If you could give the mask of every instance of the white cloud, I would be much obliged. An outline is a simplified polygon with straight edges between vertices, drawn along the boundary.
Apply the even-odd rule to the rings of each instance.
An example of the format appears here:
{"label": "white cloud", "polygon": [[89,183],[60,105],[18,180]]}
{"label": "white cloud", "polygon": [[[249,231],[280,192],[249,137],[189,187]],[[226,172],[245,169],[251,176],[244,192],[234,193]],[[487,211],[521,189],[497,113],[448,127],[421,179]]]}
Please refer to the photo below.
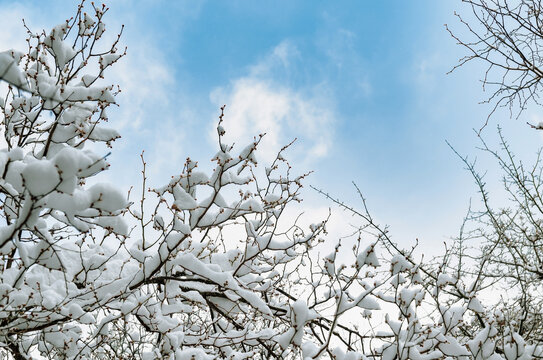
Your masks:
{"label": "white cloud", "polygon": [[[124,180],[124,188],[133,185],[141,169],[139,154],[144,149],[152,181],[166,178],[182,164],[180,156],[183,150],[184,133],[176,122],[179,117],[179,112],[175,97],[178,96],[178,87],[172,62],[165,53],[152,39],[153,34],[146,36],[135,36],[128,33],[123,45],[127,45],[128,49],[127,56],[114,65],[111,72],[106,75],[107,81],[119,84],[122,91],[117,100],[120,107],[114,111],[111,124],[124,136],[116,145],[117,161],[112,163],[112,171],[107,175],[118,183],[120,178]],[[176,168],[172,170],[172,163]],[[118,28],[114,25],[109,28]]]}
{"label": "white cloud", "polygon": [[11,4],[9,5],[0,7],[0,12],[2,15],[0,37],[0,51],[3,51],[11,49],[24,50],[26,46],[25,40],[27,35],[22,21],[23,17],[28,20],[29,13],[22,7],[15,4]]}
{"label": "white cloud", "polygon": [[169,103],[169,99],[174,85],[172,72],[168,65],[162,57],[161,51],[155,47],[149,42],[137,43],[130,44],[128,55],[116,64],[109,78],[121,85],[122,92],[119,98],[122,116],[120,116],[116,126],[121,129],[128,127],[139,130],[143,127],[143,123],[157,119]]}
{"label": "white cloud", "polygon": [[265,57],[256,63],[251,65],[249,68],[249,77],[260,77],[269,78],[274,71],[289,69],[292,65],[293,60],[301,59],[301,55],[297,48],[289,41],[285,40],[280,43]]}
{"label": "white cloud", "polygon": [[[297,49],[289,42],[282,42],[266,57],[249,68],[249,74],[231,81],[230,85],[213,89],[210,100],[218,106],[227,104],[225,123],[227,141],[244,144],[250,141],[255,134],[267,133],[260,147],[260,158],[268,161],[274,158],[277,151],[295,138],[299,140],[296,146],[297,152],[304,155],[296,161],[310,162],[314,159],[324,156],[328,153],[333,143],[335,116],[330,96],[324,91],[322,84],[309,89],[297,89],[282,84],[275,80],[278,74],[291,66],[291,60],[300,55]],[[214,129],[210,132],[215,139],[216,133]]]}

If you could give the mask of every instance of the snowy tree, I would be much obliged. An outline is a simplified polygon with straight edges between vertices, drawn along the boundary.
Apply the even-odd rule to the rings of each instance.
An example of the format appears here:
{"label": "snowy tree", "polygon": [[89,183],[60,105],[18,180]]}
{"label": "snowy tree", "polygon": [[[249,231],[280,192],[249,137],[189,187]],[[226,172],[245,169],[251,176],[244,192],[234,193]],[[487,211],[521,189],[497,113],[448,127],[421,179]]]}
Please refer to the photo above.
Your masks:
{"label": "snowy tree", "polygon": [[[114,87],[97,85],[106,70],[125,53],[117,51],[117,40],[106,50],[96,48],[105,28],[102,18],[106,7],[94,7],[94,16],[84,13],[80,7],[75,17],[55,27],[48,33],[33,33],[28,29],[28,53],[11,50],[0,53],[0,78],[8,84],[5,95],[1,98],[3,147],[1,151],[2,183],[0,193],[2,225],[0,238],[1,342],[15,358],[21,359],[33,349],[44,354],[63,352],[67,356],[84,348],[75,340],[90,329],[81,328],[81,324],[96,324],[97,318],[93,313],[120,294],[114,280],[122,280],[117,256],[128,230],[122,215],[127,205],[126,196],[106,184],[85,185],[86,180],[108,167],[105,152],[100,154],[84,148],[91,143],[109,144],[120,136],[116,131],[106,127],[107,108],[116,102]],[[93,63],[97,69],[93,74],[86,73]]]}
{"label": "snowy tree", "polygon": [[[323,193],[360,221],[352,236],[335,241],[326,232],[327,219],[318,219],[306,228],[285,212],[291,204],[301,201],[300,193],[306,174],[297,174],[285,158],[289,145],[283,147],[272,163],[256,165],[261,134],[239,150],[225,140],[224,106],[217,125],[217,154],[212,158],[213,169],[205,173],[190,157],[165,186],[149,189],[144,154],[140,198],[134,202],[111,186],[89,180],[107,168],[107,148],[120,134],[106,127],[108,107],[114,104],[119,90],[103,81],[109,70],[126,52],[119,49],[120,32],[111,45],[103,46],[105,6],[80,3],[75,16],[48,32],[28,32],[28,52],[11,50],[0,53],[0,76],[7,92],[1,97],[3,148],[0,152],[0,211],[5,223],[0,225],[0,357],[12,359],[327,359],[525,359],[543,357],[541,342],[539,235],[539,176],[535,171],[531,178],[513,163],[503,167],[517,192],[522,219],[511,212],[495,212],[488,206],[478,219],[482,219],[479,235],[488,240],[482,250],[467,251],[462,237],[440,258],[422,262],[415,248],[403,250],[391,239],[387,228],[376,223],[360,196],[364,211],[359,211]],[[503,285],[519,290],[496,302],[487,294]],[[484,184],[477,176],[486,203]]]}

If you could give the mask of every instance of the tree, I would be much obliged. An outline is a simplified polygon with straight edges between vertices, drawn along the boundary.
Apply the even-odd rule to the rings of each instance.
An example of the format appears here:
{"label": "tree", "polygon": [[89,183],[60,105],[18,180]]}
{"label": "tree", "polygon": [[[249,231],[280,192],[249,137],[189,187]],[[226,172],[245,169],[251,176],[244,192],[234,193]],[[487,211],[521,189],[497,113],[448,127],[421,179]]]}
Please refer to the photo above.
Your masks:
{"label": "tree", "polygon": [[[483,79],[483,88],[489,87],[492,92],[487,102],[494,104],[491,114],[500,106],[508,107],[511,114],[516,113],[517,117],[522,113],[531,102],[539,104],[539,94],[543,77],[541,51],[543,44],[543,5],[540,0],[461,0],[470,6],[474,17],[468,20],[464,17],[457,15],[469,35],[463,36],[456,34],[447,27],[448,31],[458,44],[466,48],[470,54],[462,58],[456,68],[474,60],[481,61],[488,66]],[[536,124],[532,127],[543,128],[541,124]],[[466,40],[470,34],[472,39]]]}
{"label": "tree", "polygon": [[[88,143],[104,143],[109,146],[120,135],[102,125],[107,121],[106,109],[115,102],[115,87],[101,84],[106,71],[126,53],[118,50],[121,33],[110,47],[99,49],[105,28],[103,18],[108,8],[92,4],[91,12],[86,12],[82,1],[73,17],[47,33],[34,33],[28,28],[28,50],[26,54],[11,50],[0,54],[0,78],[9,84],[1,105],[6,146],[2,151],[2,216],[6,222],[1,229],[0,338],[5,347],[1,350],[17,360],[39,355],[46,358],[144,358],[279,357],[294,356],[301,344],[306,322],[314,320],[317,315],[286,291],[304,278],[298,274],[310,250],[324,231],[325,220],[302,230],[295,221],[281,220],[285,206],[297,200],[304,175],[294,177],[281,151],[262,176],[257,177],[255,154],[260,136],[233,156],[233,146],[223,143],[222,113],[217,130],[219,150],[213,160],[217,165],[210,175],[199,172],[196,163],[188,158],[181,173],[163,188],[151,190],[155,200],[147,199],[145,164],[143,159],[143,194],[138,206],[130,203],[115,189],[102,183],[87,187],[86,180],[107,168],[106,157],[85,148]],[[318,318],[323,334],[332,327]],[[318,352],[327,351],[332,331]],[[138,223],[139,229],[128,227]],[[236,235],[232,240],[231,227]]]}
{"label": "tree", "polygon": [[[402,250],[390,237],[387,228],[376,224],[360,194],[363,212],[322,193],[361,221],[351,236],[334,241],[332,252],[322,257],[319,248],[326,237],[326,218],[306,227],[284,213],[291,203],[301,201],[300,192],[306,174],[296,175],[285,157],[290,144],[284,147],[270,165],[257,167],[256,154],[262,134],[239,151],[225,141],[224,106],[219,117],[214,169],[208,173],[200,172],[196,161],[188,158],[180,172],[161,188],[147,189],[146,162],[142,153],[141,197],[135,203],[107,184],[86,185],[86,181],[107,168],[106,155],[97,154],[100,143],[110,147],[119,134],[105,127],[106,111],[120,91],[103,82],[108,70],[126,53],[118,49],[121,33],[111,45],[101,49],[106,7],[93,5],[87,11],[83,1],[77,8],[76,15],[47,33],[28,32],[28,53],[11,50],[0,54],[0,79],[8,84],[0,105],[5,148],[0,151],[2,175],[0,182],[1,216],[5,222],[0,228],[0,328],[1,356],[9,358],[112,359],[413,359],[461,358],[488,359],[524,359],[541,356],[538,287],[523,288],[540,275],[536,267],[539,248],[530,240],[517,249],[496,232],[486,236],[493,250],[466,256],[463,237],[439,259],[421,262],[414,249]],[[522,307],[510,309],[511,301],[484,306],[486,293],[501,281],[523,290],[510,300]],[[508,217],[487,209],[478,219],[498,219],[489,223],[496,229]],[[522,275],[496,278],[494,269],[514,269]],[[539,221],[529,219],[512,230],[519,237],[526,224],[539,227]],[[534,253],[511,264],[517,250],[527,254]],[[524,173],[513,166],[504,168],[508,174]],[[486,200],[482,180],[476,176]],[[526,177],[519,175],[520,184],[526,184]],[[527,200],[529,191],[520,194]]]}

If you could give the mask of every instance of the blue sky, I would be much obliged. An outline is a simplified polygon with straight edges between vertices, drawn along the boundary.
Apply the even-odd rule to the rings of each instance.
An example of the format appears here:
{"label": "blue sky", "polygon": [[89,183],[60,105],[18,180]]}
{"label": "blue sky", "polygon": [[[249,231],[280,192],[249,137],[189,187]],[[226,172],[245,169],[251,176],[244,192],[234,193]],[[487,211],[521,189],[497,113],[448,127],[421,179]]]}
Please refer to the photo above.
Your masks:
{"label": "blue sky", "polygon": [[[124,188],[136,182],[139,170],[139,153],[145,148],[154,184],[162,183],[182,168],[182,162],[188,155],[203,162],[213,155],[213,130],[220,105],[227,104],[226,129],[232,140],[242,144],[263,130],[268,133],[261,158],[265,161],[274,150],[297,136],[299,140],[289,155],[300,170],[315,170],[308,182],[359,206],[351,181],[356,181],[367,197],[374,216],[390,225],[393,237],[406,246],[417,237],[426,245],[439,243],[456,234],[471,197],[476,202],[476,189],[469,175],[444,141],[449,140],[462,154],[478,155],[481,170],[489,170],[488,179],[496,178],[495,166],[474,148],[478,141],[474,131],[482,126],[491,108],[477,103],[485,97],[479,82],[483,69],[479,64],[472,64],[451,74],[445,75],[465,53],[444,30],[445,23],[462,32],[452,12],[467,13],[460,1],[340,1],[138,1],[116,0],[109,3],[111,9],[106,21],[110,35],[122,24],[126,24],[123,40],[129,55],[109,76],[123,88],[118,110],[110,115],[112,125],[119,129],[123,137],[114,148],[111,158],[112,167],[106,178]],[[71,1],[0,1],[0,13],[4,19],[0,42],[2,48],[23,47],[22,16],[35,30],[60,23],[72,14],[76,3]],[[538,108],[527,110],[518,121],[510,119],[506,111],[498,111],[482,134],[495,145],[497,123],[521,156],[529,156],[537,150],[542,137],[523,123],[538,120]],[[329,204],[315,193],[307,191],[306,207],[320,214]]]}

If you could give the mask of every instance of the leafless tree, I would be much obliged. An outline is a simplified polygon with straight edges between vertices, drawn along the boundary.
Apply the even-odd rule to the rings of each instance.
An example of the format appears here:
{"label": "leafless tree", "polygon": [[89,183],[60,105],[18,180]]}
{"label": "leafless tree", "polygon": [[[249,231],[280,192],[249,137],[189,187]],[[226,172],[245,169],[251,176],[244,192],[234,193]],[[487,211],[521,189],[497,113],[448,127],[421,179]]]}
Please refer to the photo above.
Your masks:
{"label": "leafless tree", "polygon": [[[473,60],[478,60],[487,65],[483,80],[483,88],[489,90],[492,95],[485,101],[494,105],[489,116],[500,106],[509,108],[510,114],[518,117],[521,113],[531,103],[540,104],[541,82],[543,78],[543,58],[541,52],[543,48],[543,5],[540,0],[463,0],[471,9],[471,15],[456,14],[458,18],[463,25],[464,29],[454,30],[446,25],[447,29],[456,42],[468,50],[469,54],[462,58],[453,70]],[[530,124],[534,127],[541,128],[540,124]]]}
{"label": "leafless tree", "polygon": [[476,182],[482,200],[480,210],[471,209],[465,223],[471,223],[471,229],[457,239],[456,247],[453,251],[459,276],[476,279],[471,286],[478,287],[484,292],[490,289],[501,295],[496,300],[497,308],[501,313],[501,323],[502,331],[507,327],[535,345],[543,342],[543,299],[542,295],[543,275],[543,189],[541,154],[541,148],[533,164],[527,165],[517,159],[500,131],[500,151],[495,151],[482,140],[482,150],[492,156],[498,163],[502,172],[501,181],[508,200],[508,206],[499,206],[493,205],[492,197],[487,188],[485,177],[476,170],[475,163],[463,158],[464,163]]}

